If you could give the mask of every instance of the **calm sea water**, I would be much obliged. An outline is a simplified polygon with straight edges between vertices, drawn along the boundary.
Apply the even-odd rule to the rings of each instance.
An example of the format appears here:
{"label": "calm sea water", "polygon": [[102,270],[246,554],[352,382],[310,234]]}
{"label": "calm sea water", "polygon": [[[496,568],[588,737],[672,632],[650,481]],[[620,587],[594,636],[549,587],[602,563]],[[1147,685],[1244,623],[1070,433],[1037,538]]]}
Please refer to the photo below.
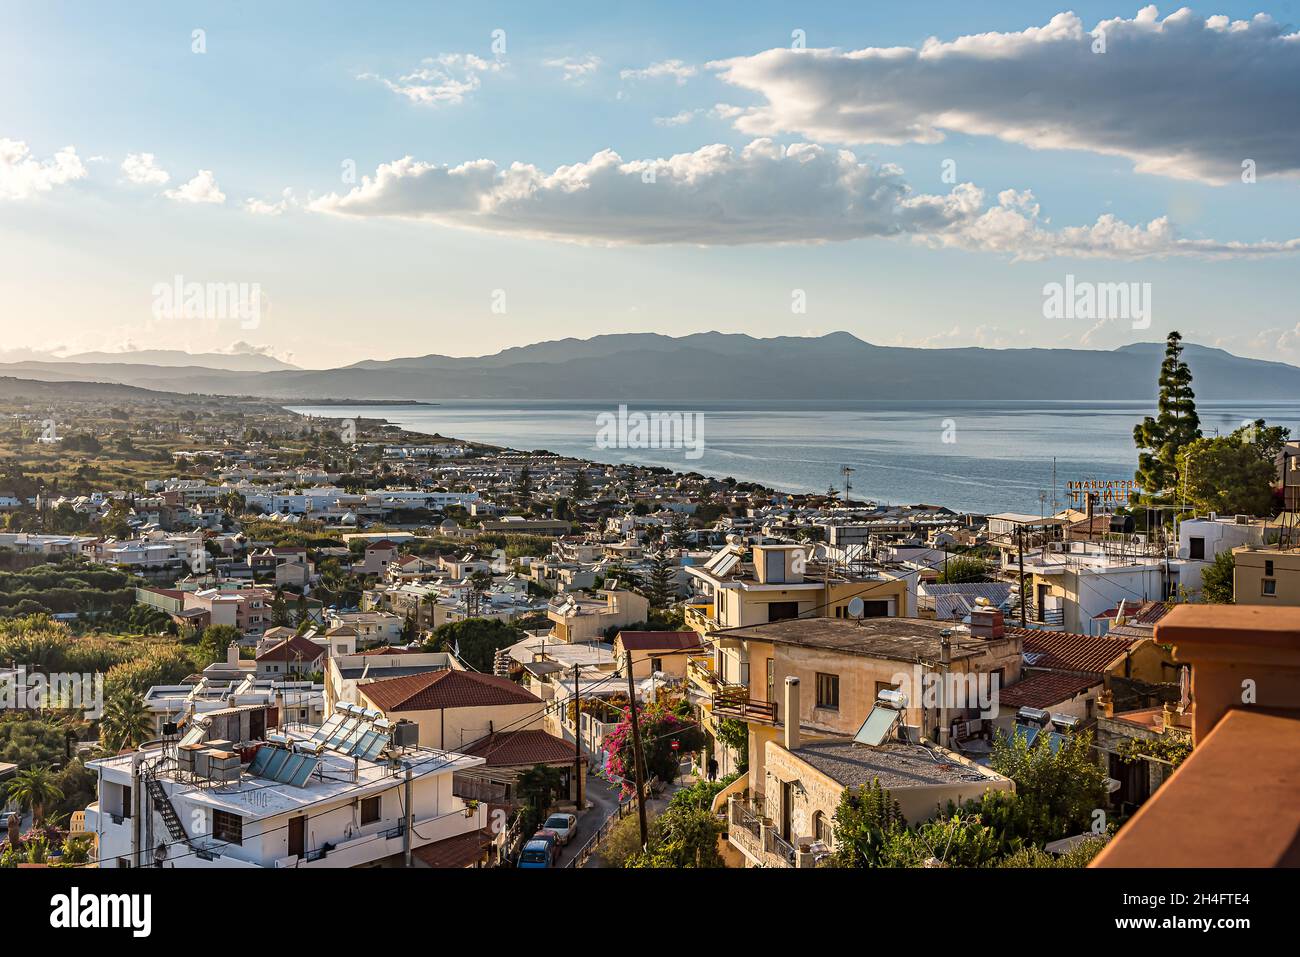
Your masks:
{"label": "calm sea water", "polygon": [[[889,503],[927,503],[983,513],[1008,510],[1036,513],[1052,498],[1054,457],[1058,500],[1065,505],[1067,481],[1132,479],[1136,462],[1131,430],[1154,406],[1136,402],[954,402],[707,402],[703,403],[629,407],[629,412],[699,412],[704,454],[688,459],[683,449],[597,448],[598,416],[617,409],[592,403],[446,403],[435,406],[292,406],[293,411],[335,418],[359,416],[384,418],[406,429],[525,450],[541,449],[607,463],[631,462],[755,482],[782,490],[824,492],[830,484],[842,489],[841,466],[853,467],[851,497]],[[1205,434],[1228,433],[1247,420],[1263,417],[1300,435],[1300,400],[1198,403]]]}

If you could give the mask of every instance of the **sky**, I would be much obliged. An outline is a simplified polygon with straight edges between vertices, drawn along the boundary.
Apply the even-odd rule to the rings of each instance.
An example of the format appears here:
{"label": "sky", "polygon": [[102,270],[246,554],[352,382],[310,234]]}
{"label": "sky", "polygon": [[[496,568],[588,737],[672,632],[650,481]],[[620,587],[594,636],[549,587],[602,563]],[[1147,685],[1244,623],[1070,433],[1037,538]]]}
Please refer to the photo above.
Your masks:
{"label": "sky", "polygon": [[[929,2],[921,4],[454,4],[9,2],[0,39],[0,295],[5,303],[0,361],[92,351],[264,352],[308,368],[419,354],[481,355],[536,341],[622,332],[819,335],[842,330],[883,345],[1114,348],[1179,329],[1187,339],[1244,355],[1300,363],[1300,3],[1221,3],[1193,9],[1114,3]],[[1047,308],[1062,288],[1078,308]]]}

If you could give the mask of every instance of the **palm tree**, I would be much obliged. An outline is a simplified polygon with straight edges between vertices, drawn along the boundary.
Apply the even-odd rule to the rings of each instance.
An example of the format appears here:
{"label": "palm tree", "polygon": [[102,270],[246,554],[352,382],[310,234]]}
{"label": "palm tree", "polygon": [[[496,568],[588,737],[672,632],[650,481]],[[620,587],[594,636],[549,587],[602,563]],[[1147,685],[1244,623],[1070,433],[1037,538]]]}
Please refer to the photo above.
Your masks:
{"label": "palm tree", "polygon": [[100,735],[103,746],[111,752],[116,752],[125,747],[137,746],[149,737],[153,730],[152,716],[141,698],[129,692],[122,692],[107,702],[100,723]]}
{"label": "palm tree", "polygon": [[64,797],[63,791],[58,787],[48,766],[38,766],[18,772],[8,788],[8,796],[22,807],[31,809],[35,824],[44,822],[46,808]]}

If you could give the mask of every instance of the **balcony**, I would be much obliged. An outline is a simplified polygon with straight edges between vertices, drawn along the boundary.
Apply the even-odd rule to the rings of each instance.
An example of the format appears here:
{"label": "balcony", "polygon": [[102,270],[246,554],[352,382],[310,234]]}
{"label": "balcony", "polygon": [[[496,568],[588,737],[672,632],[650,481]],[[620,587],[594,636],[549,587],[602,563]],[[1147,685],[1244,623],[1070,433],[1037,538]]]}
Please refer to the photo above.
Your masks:
{"label": "balcony", "polygon": [[712,694],[722,685],[722,681],[715,669],[714,658],[710,655],[699,654],[688,656],[686,668],[688,680],[700,690],[708,694]]}
{"label": "balcony", "polygon": [[706,634],[711,630],[718,628],[719,624],[714,617],[715,607],[714,602],[692,602],[685,605],[684,618],[685,626],[702,634]]}
{"label": "balcony", "polygon": [[777,722],[777,703],[751,699],[747,687],[729,686],[717,691],[712,696],[712,711],[717,718],[734,718],[750,722],[773,724]]}
{"label": "balcony", "polygon": [[728,840],[755,866],[773,868],[788,868],[797,866],[798,860],[796,850],[791,844],[780,837],[771,821],[760,817],[761,812],[748,806],[740,796],[734,795],[728,802]]}

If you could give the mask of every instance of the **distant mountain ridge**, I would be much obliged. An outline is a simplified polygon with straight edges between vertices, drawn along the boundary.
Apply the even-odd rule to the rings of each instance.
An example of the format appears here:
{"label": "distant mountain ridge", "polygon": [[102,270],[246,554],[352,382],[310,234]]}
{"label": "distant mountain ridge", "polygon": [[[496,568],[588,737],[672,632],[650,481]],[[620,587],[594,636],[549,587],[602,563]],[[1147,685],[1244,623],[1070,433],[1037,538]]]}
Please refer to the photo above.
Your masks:
{"label": "distant mountain ridge", "polygon": [[[1154,399],[1163,342],[1135,343],[1109,351],[1074,349],[928,349],[872,345],[844,331],[817,337],[756,338],[746,335],[709,332],[675,338],[655,333],[615,334],[541,342],[479,357],[417,356],[387,360],[365,360],[340,368],[324,370],[285,368],[254,372],[214,368],[199,361],[183,366],[106,362],[27,362],[0,364],[0,374],[51,381],[92,379],[172,392],[249,395],[288,401],[324,396],[357,399],[407,399],[423,401],[642,401],[809,400],[1053,400]],[[1238,357],[1218,348],[1187,344],[1184,356],[1192,370],[1198,399],[1300,399],[1300,368],[1283,363]]]}

